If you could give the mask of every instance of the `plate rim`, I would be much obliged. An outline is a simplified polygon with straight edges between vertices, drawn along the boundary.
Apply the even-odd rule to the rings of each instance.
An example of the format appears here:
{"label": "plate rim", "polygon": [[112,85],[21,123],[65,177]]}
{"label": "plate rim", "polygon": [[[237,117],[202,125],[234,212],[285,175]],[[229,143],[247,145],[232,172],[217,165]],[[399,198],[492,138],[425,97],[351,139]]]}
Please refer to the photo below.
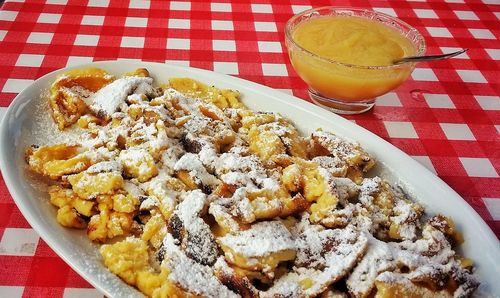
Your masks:
{"label": "plate rim", "polygon": [[[281,99],[291,102],[294,107],[304,111],[318,115],[322,118],[332,118],[341,125],[346,126],[348,131],[353,129],[368,135],[382,146],[388,148],[396,154],[396,158],[401,157],[419,172],[426,173],[425,178],[432,177],[431,181],[443,190],[451,194],[455,204],[459,204],[467,213],[471,213],[475,221],[487,238],[498,239],[492,230],[470,204],[439,177],[415,160],[409,155],[391,143],[365,128],[305,100],[258,83],[241,78],[204,69],[163,63],[131,60],[107,60],[105,61],[98,61],[61,68],[50,72],[38,78],[16,95],[6,111],[0,126],[0,156],[4,157],[6,143],[8,134],[8,120],[14,112],[22,104],[37,100],[34,97],[21,103],[20,100],[35,84],[39,84],[51,77],[72,69],[91,67],[100,67],[105,68],[114,64],[126,64],[129,68],[140,67],[148,68],[148,65],[198,74],[213,77],[215,81],[226,82],[237,85],[245,85],[245,88],[254,88],[257,93],[264,93],[270,97]],[[23,193],[17,188],[14,175],[5,174],[9,163],[8,158],[0,158],[0,170],[7,188],[17,207],[30,225],[56,254],[60,257],[75,271],[94,287],[106,295],[111,297],[115,295],[110,292],[95,279],[83,272],[80,267],[73,263],[70,257],[62,252],[60,243],[52,239],[53,237],[38,225],[38,220],[23,202]],[[500,246],[491,248],[496,249],[496,254],[500,257]],[[339,136],[351,138],[340,133]],[[496,269],[500,274],[500,268]],[[361,143],[360,139],[356,141]]]}

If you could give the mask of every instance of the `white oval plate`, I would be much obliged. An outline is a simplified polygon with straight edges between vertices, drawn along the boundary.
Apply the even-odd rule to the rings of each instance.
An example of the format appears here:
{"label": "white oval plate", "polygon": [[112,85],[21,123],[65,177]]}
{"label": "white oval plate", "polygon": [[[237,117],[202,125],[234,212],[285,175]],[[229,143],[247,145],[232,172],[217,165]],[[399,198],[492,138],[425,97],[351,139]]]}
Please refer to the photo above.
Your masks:
{"label": "white oval plate", "polygon": [[455,192],[436,176],[403,152],[374,134],[343,118],[305,101],[261,85],[237,78],[200,69],[188,68],[156,63],[120,61],[104,61],[58,70],[44,76],[22,91],[11,104],[4,117],[0,132],[0,167],[7,186],[19,209],[31,225],[57,254],[61,257],[76,271],[94,286],[110,297],[141,296],[137,291],[123,282],[104,267],[100,260],[96,245],[92,244],[83,232],[64,228],[56,222],[55,214],[56,210],[48,202],[47,195],[26,176],[26,168],[24,157],[25,148],[35,142],[33,133],[45,127],[39,127],[39,117],[50,117],[49,111],[40,114],[41,95],[55,79],[57,75],[70,69],[90,66],[102,68],[117,76],[143,66],[148,69],[157,82],[166,82],[169,77],[189,77],[217,87],[239,90],[242,94],[242,100],[250,109],[278,112],[292,121],[304,135],[320,127],[357,141],[378,160],[377,173],[396,183],[400,183],[409,195],[425,205],[428,214],[442,213],[452,217],[456,222],[459,231],[463,233],[465,241],[461,249],[464,255],[473,259],[482,283],[475,295],[480,296],[494,296],[500,294],[500,284],[497,279],[500,274],[500,247],[498,239],[476,212]]}

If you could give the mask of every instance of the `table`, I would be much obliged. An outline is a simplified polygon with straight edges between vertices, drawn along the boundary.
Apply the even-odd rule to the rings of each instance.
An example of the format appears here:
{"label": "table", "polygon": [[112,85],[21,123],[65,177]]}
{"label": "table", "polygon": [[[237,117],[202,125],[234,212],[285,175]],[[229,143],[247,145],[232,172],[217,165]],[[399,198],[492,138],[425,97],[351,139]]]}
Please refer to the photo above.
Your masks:
{"label": "table", "polygon": [[[500,238],[500,66],[500,0],[392,1],[319,1],[297,0],[286,1],[248,0],[210,2],[200,1],[187,2],[183,1],[54,0],[40,1],[6,0],[0,10],[0,118],[17,93],[34,80],[55,69],[94,61],[124,59],[163,62],[202,68],[233,75],[269,86],[308,100],[304,84],[291,67],[284,43],[284,24],[292,15],[306,9],[330,4],[370,8],[398,17],[415,27],[425,36],[429,55],[469,48],[469,52],[452,60],[419,64],[409,81],[396,90],[380,98],[373,110],[365,114],[347,117],[397,146],[435,173],[461,195],[479,214]],[[31,228],[14,204],[0,175],[0,297],[103,297],[63,262]]]}

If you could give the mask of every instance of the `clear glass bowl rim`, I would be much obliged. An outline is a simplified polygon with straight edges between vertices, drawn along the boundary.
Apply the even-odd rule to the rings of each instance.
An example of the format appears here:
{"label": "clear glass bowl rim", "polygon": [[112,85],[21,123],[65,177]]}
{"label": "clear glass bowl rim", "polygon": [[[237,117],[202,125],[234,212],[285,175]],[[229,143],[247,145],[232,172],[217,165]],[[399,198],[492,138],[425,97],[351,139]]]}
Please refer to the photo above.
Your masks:
{"label": "clear glass bowl rim", "polygon": [[351,64],[337,61],[315,54],[303,48],[294,41],[291,35],[291,24],[297,19],[305,15],[321,10],[328,9],[332,11],[347,11],[371,13],[375,15],[379,15],[389,19],[405,27],[410,31],[414,32],[418,40],[418,46],[416,56],[420,56],[424,54],[426,50],[426,45],[425,40],[418,30],[402,20],[381,12],[362,8],[327,6],[309,9],[292,16],[285,25],[285,36],[288,48],[288,43],[308,55],[323,61],[346,67],[362,69],[383,70],[405,67],[405,65],[415,63],[406,63],[395,65],[373,66],[367,66]]}

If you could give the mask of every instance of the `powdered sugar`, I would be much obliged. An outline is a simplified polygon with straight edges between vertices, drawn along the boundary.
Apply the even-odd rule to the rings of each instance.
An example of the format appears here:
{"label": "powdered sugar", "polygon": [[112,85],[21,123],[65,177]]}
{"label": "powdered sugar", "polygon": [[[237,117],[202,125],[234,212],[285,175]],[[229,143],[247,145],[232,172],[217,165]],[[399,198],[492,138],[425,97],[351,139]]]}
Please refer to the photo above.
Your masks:
{"label": "powdered sugar", "polygon": [[360,189],[361,193],[360,197],[361,196],[365,196],[373,194],[373,193],[378,191],[380,183],[381,183],[381,178],[380,177],[376,177],[372,178],[364,178]]}
{"label": "powdered sugar", "polygon": [[[359,234],[352,226],[345,229],[325,230],[319,226],[307,226],[297,240],[297,257],[295,262],[296,266],[292,272],[286,274],[277,280],[274,284],[263,296],[268,297],[283,293],[290,297],[316,296],[326,290],[328,286],[346,275],[366,249],[367,243],[367,238]],[[308,286],[304,288],[297,285],[307,280]]]}
{"label": "powdered sugar", "polygon": [[340,137],[334,134],[322,131],[316,131],[312,133],[312,138],[315,139],[336,158],[338,158],[344,162],[349,162],[351,158],[355,157],[360,153],[358,149],[360,144],[350,139]]}
{"label": "powdered sugar", "polygon": [[203,210],[207,203],[207,197],[204,193],[199,190],[195,190],[187,193],[183,198],[181,203],[177,207],[176,213],[179,217],[185,224],[189,224],[192,219],[199,216],[201,211]]}
{"label": "powdered sugar", "polygon": [[261,163],[255,155],[243,156],[233,153],[224,153],[218,159],[215,164],[216,171],[221,177],[221,178],[225,183],[235,185],[239,187],[244,187],[251,190],[262,189],[267,189],[273,191],[277,190],[278,186],[278,182],[268,176]]}
{"label": "powdered sugar", "polygon": [[174,167],[175,171],[183,170],[187,171],[193,180],[202,185],[209,186],[215,186],[219,184],[219,180],[214,176],[209,173],[203,165],[198,155],[191,153],[186,153],[177,161]]}
{"label": "powdered sugar", "polygon": [[79,98],[81,98],[87,105],[91,104],[91,98],[94,94],[95,93],[91,91],[80,86],[76,85],[69,88],[65,87],[61,87],[61,91],[68,96]]}
{"label": "powdered sugar", "polygon": [[143,211],[144,210],[150,210],[155,207],[159,207],[160,204],[159,203],[155,198],[151,197],[148,197],[142,201],[140,205],[139,210]]}
{"label": "powdered sugar", "polygon": [[128,95],[138,89],[139,92],[152,89],[152,85],[153,79],[148,77],[124,77],[116,80],[102,88],[93,96],[90,108],[93,112],[102,117],[110,117],[115,112],[122,102],[124,102]]}
{"label": "powdered sugar", "polygon": [[127,150],[122,150],[119,155],[118,159],[121,163],[123,165],[126,167],[134,167],[139,166],[140,171],[138,172],[142,172],[146,170],[144,169],[140,170],[142,165],[147,165],[147,156],[151,155],[145,150],[141,148],[132,148]]}
{"label": "powdered sugar", "polygon": [[231,248],[236,253],[250,258],[257,257],[263,257],[276,252],[295,249],[295,244],[290,233],[282,223],[278,221],[267,221],[253,224],[249,230],[241,231],[235,235],[227,235],[218,239],[222,244]]}
{"label": "powdered sugar", "polygon": [[394,261],[395,257],[393,252],[387,244],[381,241],[374,239],[371,235],[367,235],[369,241],[368,244],[368,249],[365,255],[359,264],[354,269],[350,276],[347,279],[346,283],[349,290],[352,294],[358,297],[364,297],[369,294],[374,286],[374,282],[377,276],[382,272],[394,269],[396,265]]}
{"label": "powdered sugar", "polygon": [[148,195],[153,196],[157,199],[166,210],[173,210],[175,206],[177,201],[178,191],[175,190],[168,186],[170,181],[174,178],[163,170],[160,170],[157,176],[146,182],[140,184],[141,189],[147,193]]}
{"label": "powdered sugar", "polygon": [[351,179],[347,178],[339,177],[335,177],[328,171],[322,167],[318,167],[318,171],[325,181],[330,192],[335,194],[339,199],[339,200],[343,205],[347,204],[347,200],[354,196],[358,194],[359,188]]}
{"label": "powdered sugar", "polygon": [[[209,213],[215,217],[219,224],[223,224],[231,231],[235,232],[240,230],[239,224],[235,218],[239,213],[233,214],[234,207],[232,207],[236,204],[236,200],[232,198],[221,198],[212,202],[209,207]],[[249,210],[245,208],[244,212],[246,217],[250,217],[253,216],[253,210]],[[246,214],[247,212],[251,215]],[[250,206],[245,206],[246,207]]]}
{"label": "powdered sugar", "polygon": [[418,219],[419,217],[413,209],[411,204],[403,200],[398,200],[395,205],[393,209],[394,213],[397,215],[390,218],[390,220],[399,226],[399,234],[402,239],[407,239],[412,240],[416,238],[417,236]]}
{"label": "powdered sugar", "polygon": [[[377,276],[376,281],[388,284],[389,287],[396,287],[407,293],[410,293],[414,296],[431,297],[449,297],[453,294],[453,297],[469,297],[479,284],[476,278],[467,271],[462,268],[459,264],[453,262],[444,265],[433,263],[426,264],[409,273],[388,272],[384,272]],[[458,284],[458,288],[451,294],[446,286],[450,279]],[[428,287],[422,286],[418,283],[424,283],[430,286],[436,290],[430,290]]]}
{"label": "powdered sugar", "polygon": [[48,102],[49,95],[47,90],[42,93],[42,100],[38,101],[34,108],[33,116],[34,118],[32,122],[33,126],[28,131],[27,139],[33,144],[42,145],[47,145],[65,143],[63,144],[74,145],[79,144],[85,131],[79,127],[75,126],[65,129],[63,133],[58,129],[57,125],[49,114],[50,114],[50,110]]}
{"label": "powdered sugar", "polygon": [[235,293],[231,291],[216,278],[211,268],[197,263],[185,255],[182,251],[179,246],[176,245],[173,237],[168,233],[163,242],[163,246],[168,253],[163,263],[169,268],[170,272],[168,278],[182,288],[191,293],[208,297],[239,297]]}
{"label": "powdered sugar", "polygon": [[122,172],[122,168],[121,164],[115,161],[102,161],[104,162],[97,163],[89,167],[86,171],[89,173],[93,173],[112,172],[117,172],[121,173]]}
{"label": "powdered sugar", "polygon": [[341,159],[337,157],[323,156],[317,156],[312,159],[312,161],[318,163],[319,166],[325,169],[332,175],[338,177],[345,176],[348,168],[346,164],[340,160]]}
{"label": "powdered sugar", "polygon": [[[169,224],[174,231],[174,235],[178,235],[181,241],[183,249],[188,256],[199,263],[206,265],[212,265],[215,261],[218,255],[217,246],[214,238],[210,230],[210,226],[200,217],[203,210],[207,203],[207,196],[199,190],[194,190],[184,195],[182,201],[177,207]],[[184,229],[177,231],[175,229]]]}
{"label": "powdered sugar", "polygon": [[[433,268],[442,268],[442,266],[450,262],[454,262],[452,258],[454,254],[450,245],[442,233],[428,226],[424,233],[424,238],[414,242],[410,241],[404,241],[400,243],[391,242],[386,243],[376,239],[368,234],[369,243],[368,250],[366,254],[347,280],[347,285],[351,293],[357,296],[364,296],[369,293],[374,286],[374,281],[379,278],[380,274],[387,271],[392,271],[403,265],[412,270],[411,276],[420,275],[419,270],[429,271],[430,270],[438,270]],[[381,280],[389,281],[384,275]]]}
{"label": "powdered sugar", "polygon": [[81,154],[90,159],[92,163],[95,163],[104,160],[111,160],[115,158],[117,154],[117,152],[108,150],[106,147],[100,147],[98,148],[87,148],[87,151],[85,151]]}

